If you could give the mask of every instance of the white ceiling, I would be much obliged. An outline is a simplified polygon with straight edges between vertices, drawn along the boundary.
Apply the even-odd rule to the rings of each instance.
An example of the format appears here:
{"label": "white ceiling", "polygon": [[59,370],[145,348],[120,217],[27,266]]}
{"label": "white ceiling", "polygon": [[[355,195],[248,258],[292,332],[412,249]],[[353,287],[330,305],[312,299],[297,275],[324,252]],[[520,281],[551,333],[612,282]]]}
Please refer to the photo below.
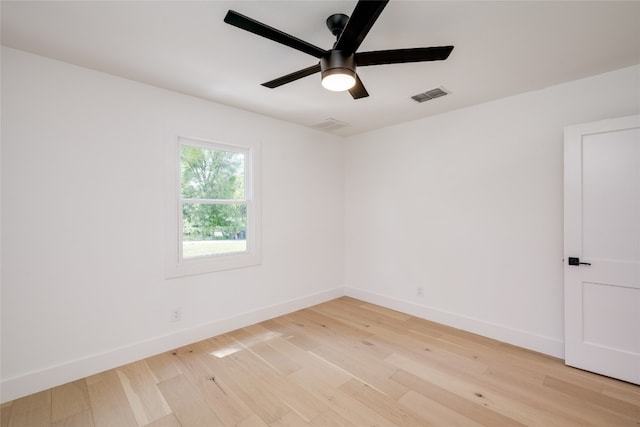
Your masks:
{"label": "white ceiling", "polygon": [[[335,39],[325,25],[325,18],[334,13],[351,14],[356,1],[127,1],[15,2],[2,0],[1,8],[1,40],[4,45],[303,125],[313,127],[331,118],[348,124],[332,132],[345,136],[424,117],[640,63],[640,1],[532,1],[390,1],[358,51],[445,45],[454,45],[455,49],[447,61],[361,67],[357,70],[371,96],[354,101],[348,93],[332,93],[321,88],[319,75],[313,75],[276,89],[262,88],[261,83],[317,63],[316,58],[226,24],[222,21],[229,8],[325,49],[330,48]],[[441,86],[452,92],[447,96],[420,104],[410,99],[412,95]]]}

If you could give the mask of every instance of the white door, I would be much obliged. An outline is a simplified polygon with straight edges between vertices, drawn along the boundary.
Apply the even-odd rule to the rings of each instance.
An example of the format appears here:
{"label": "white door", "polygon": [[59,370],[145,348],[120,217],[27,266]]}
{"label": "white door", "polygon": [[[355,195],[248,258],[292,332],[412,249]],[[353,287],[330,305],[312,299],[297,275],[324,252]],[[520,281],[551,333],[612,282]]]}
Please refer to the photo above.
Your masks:
{"label": "white door", "polygon": [[564,262],[565,312],[565,364],[634,383],[640,384],[640,115],[568,127],[565,130]]}

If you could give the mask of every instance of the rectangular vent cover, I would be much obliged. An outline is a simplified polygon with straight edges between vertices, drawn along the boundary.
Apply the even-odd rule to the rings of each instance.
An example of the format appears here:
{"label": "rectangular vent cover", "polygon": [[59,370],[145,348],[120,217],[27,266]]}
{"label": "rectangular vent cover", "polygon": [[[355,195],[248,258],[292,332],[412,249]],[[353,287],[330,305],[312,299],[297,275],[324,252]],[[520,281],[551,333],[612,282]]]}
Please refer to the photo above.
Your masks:
{"label": "rectangular vent cover", "polygon": [[420,103],[433,99],[447,95],[449,92],[444,89],[445,88],[440,87],[412,96],[411,98]]}
{"label": "rectangular vent cover", "polygon": [[338,129],[347,126],[348,124],[344,122],[342,122],[332,118],[328,118],[321,122],[313,125],[310,127],[312,127],[319,130],[324,130],[326,131]]}

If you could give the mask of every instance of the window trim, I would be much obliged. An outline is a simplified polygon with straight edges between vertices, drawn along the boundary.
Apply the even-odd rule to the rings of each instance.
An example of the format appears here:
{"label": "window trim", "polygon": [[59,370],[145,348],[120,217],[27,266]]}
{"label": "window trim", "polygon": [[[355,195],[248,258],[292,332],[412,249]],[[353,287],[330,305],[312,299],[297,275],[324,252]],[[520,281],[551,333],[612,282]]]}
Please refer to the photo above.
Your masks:
{"label": "window trim", "polygon": [[[261,264],[260,191],[260,143],[224,143],[209,139],[176,135],[168,142],[166,193],[167,200],[165,264],[165,278],[173,278],[253,266]],[[238,152],[245,154],[245,200],[239,200],[247,205],[247,251],[224,254],[190,258],[182,258],[182,208],[181,185],[180,147],[183,143],[208,149]]]}

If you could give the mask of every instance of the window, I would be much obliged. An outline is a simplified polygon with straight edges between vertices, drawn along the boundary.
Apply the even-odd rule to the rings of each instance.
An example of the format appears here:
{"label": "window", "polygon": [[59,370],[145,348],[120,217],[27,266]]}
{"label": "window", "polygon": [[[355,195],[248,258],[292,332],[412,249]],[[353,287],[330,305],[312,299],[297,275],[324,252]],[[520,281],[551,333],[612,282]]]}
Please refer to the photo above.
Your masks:
{"label": "window", "polygon": [[180,137],[172,145],[171,150],[173,158],[171,172],[173,184],[168,186],[172,197],[167,250],[167,277],[175,277],[260,264],[259,196],[257,181],[259,161],[257,146],[238,146]]}

